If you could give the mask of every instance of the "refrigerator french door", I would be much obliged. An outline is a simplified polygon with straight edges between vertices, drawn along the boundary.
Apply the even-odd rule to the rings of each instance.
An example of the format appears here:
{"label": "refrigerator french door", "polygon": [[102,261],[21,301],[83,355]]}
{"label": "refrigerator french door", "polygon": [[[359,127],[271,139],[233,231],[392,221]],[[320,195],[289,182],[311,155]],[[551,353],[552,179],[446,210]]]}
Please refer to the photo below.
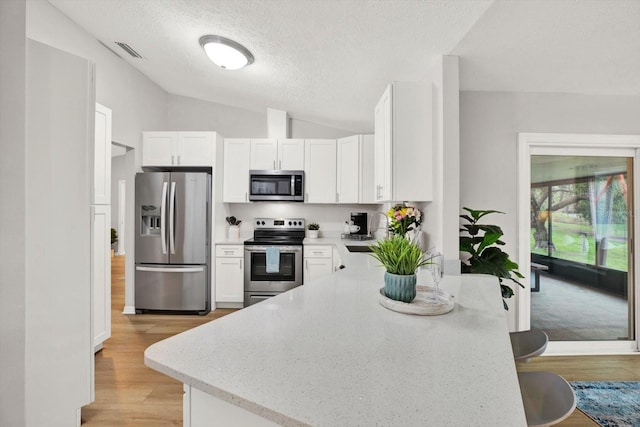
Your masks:
{"label": "refrigerator french door", "polygon": [[156,311],[197,312],[202,315],[210,311],[210,241],[210,201],[211,175],[203,172],[145,172],[136,175],[136,197],[135,300],[137,312]]}

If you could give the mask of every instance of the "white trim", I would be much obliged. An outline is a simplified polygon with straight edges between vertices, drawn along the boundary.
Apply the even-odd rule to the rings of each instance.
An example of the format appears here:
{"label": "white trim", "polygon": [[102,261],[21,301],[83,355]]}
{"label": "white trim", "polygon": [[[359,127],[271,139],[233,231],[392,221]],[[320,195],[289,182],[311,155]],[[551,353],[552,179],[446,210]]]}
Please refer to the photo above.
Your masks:
{"label": "white trim", "polygon": [[136,306],[124,306],[123,313],[123,314],[127,315],[132,314],[136,314],[135,307]]}
{"label": "white trim", "polygon": [[125,254],[125,222],[126,194],[126,180],[118,180],[118,220],[117,225],[118,239],[119,237],[117,248],[118,246],[117,255],[121,256]]}
{"label": "white trim", "polygon": [[[525,277],[522,283],[529,284],[530,262],[530,175],[530,157],[532,153],[540,154],[559,153],[563,149],[581,149],[586,153],[595,153],[598,148],[608,149],[607,155],[614,156],[634,157],[634,184],[635,212],[640,212],[640,141],[640,135],[557,134],[535,133],[518,133],[518,258],[519,270]],[[621,354],[639,351],[640,320],[638,315],[640,304],[640,295],[638,283],[640,274],[635,274],[635,285],[631,295],[635,303],[635,331],[636,339],[632,341],[596,341],[574,342],[550,342],[545,354],[551,355],[570,354]],[[516,330],[530,330],[530,319],[529,312],[531,293],[529,286],[524,289],[516,287]],[[640,215],[635,215],[634,220],[634,242],[640,242]],[[634,254],[634,268],[640,267],[640,251],[636,250]],[[634,153],[628,150],[635,149]]]}

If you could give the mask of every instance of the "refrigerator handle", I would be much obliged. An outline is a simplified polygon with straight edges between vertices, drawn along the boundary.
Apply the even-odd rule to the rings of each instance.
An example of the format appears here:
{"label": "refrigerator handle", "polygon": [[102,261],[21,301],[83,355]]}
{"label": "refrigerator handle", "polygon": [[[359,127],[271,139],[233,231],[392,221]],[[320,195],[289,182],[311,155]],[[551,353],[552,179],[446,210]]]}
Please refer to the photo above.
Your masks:
{"label": "refrigerator handle", "polygon": [[175,220],[174,215],[175,217],[175,203],[176,183],[171,181],[170,199],[169,214],[169,239],[170,253],[175,255],[175,229],[174,224]]}
{"label": "refrigerator handle", "polygon": [[162,193],[162,197],[160,219],[160,232],[162,252],[163,254],[167,254],[166,221],[166,207],[167,195],[168,183],[163,181]]}

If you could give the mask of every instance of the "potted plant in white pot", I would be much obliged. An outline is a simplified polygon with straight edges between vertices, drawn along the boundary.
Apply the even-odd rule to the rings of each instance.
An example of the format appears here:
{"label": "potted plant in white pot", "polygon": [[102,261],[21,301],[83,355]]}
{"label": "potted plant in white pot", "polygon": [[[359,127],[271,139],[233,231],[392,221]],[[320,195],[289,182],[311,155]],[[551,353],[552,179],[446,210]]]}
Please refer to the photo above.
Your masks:
{"label": "potted plant in white pot", "polygon": [[430,263],[430,258],[422,252],[421,248],[413,242],[400,235],[394,235],[392,238],[380,240],[376,245],[369,246],[372,251],[371,255],[376,259],[385,267],[386,271],[384,277],[384,292],[387,297],[394,300],[409,303],[416,297],[416,270],[421,267]]}
{"label": "potted plant in white pot", "polygon": [[319,232],[320,227],[318,223],[312,222],[313,223],[309,223],[307,227],[309,231],[308,236],[309,238],[313,239],[318,238]]}

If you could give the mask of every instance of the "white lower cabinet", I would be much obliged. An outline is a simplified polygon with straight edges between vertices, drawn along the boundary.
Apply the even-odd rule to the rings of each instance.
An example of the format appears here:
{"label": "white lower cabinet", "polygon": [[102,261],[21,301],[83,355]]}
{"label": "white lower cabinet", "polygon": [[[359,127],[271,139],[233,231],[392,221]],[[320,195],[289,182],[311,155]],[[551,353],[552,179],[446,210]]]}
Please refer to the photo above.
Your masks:
{"label": "white lower cabinet", "polygon": [[334,271],[333,250],[333,246],[329,245],[306,245],[304,248],[304,264],[303,279],[304,283],[332,274]]}
{"label": "white lower cabinet", "polygon": [[91,278],[93,293],[93,329],[94,351],[100,350],[104,341],[110,337],[111,333],[111,278],[110,211],[110,205],[93,205],[91,209],[91,225],[92,229],[91,236]]}
{"label": "white lower cabinet", "polygon": [[222,245],[218,244],[216,248],[215,281],[215,302],[224,304],[217,304],[217,306],[223,308],[232,306],[223,303],[234,303],[233,307],[241,307],[244,300],[244,247],[241,245]]}
{"label": "white lower cabinet", "polygon": [[183,427],[210,427],[231,426],[254,427],[275,427],[277,424],[260,416],[194,388],[184,383],[183,408]]}

